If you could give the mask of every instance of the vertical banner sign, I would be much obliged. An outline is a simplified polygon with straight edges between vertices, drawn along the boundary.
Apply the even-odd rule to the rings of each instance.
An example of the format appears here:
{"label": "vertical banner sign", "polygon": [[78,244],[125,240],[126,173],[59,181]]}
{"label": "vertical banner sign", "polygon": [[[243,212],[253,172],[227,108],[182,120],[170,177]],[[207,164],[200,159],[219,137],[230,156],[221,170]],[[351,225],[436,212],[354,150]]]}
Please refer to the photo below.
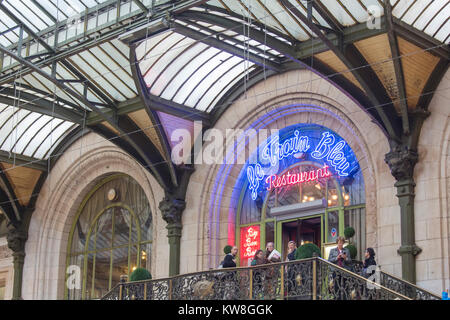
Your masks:
{"label": "vertical banner sign", "polygon": [[254,226],[250,226],[241,228],[240,239],[241,244],[240,245],[240,254],[241,266],[247,266],[249,259],[252,259],[257,250],[260,249],[260,228],[259,224]]}

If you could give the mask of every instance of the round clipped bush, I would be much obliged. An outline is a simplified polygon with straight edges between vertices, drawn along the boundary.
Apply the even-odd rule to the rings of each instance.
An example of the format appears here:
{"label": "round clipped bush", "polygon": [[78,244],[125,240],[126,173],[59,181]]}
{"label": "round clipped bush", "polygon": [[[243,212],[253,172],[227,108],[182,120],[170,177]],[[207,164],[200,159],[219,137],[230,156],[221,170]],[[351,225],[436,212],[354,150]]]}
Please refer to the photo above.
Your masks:
{"label": "round clipped bush", "polygon": [[130,278],[130,282],[147,280],[153,279],[150,273],[147,269],[143,268],[137,268],[131,273]]}
{"label": "round clipped bush", "polygon": [[352,227],[348,227],[344,229],[344,235],[346,239],[349,239],[355,235],[355,229]]}
{"label": "round clipped bush", "polygon": [[311,258],[314,256],[314,252],[317,256],[321,257],[321,252],[320,248],[316,245],[312,243],[306,243],[298,248],[296,251],[295,255],[295,259],[299,260],[300,259],[304,259]]}
{"label": "round clipped bush", "polygon": [[232,247],[231,245],[226,245],[223,250],[225,254],[227,254],[231,253]]}
{"label": "round clipped bush", "polygon": [[349,244],[345,247],[348,249],[350,253],[351,259],[355,259],[357,255],[357,250],[356,246],[352,244]]}

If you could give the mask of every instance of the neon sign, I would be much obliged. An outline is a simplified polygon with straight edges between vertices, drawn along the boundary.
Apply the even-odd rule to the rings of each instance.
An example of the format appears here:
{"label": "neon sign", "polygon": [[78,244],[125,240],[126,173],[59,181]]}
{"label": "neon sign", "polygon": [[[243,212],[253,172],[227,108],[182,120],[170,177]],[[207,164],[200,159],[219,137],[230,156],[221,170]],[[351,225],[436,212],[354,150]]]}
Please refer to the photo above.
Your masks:
{"label": "neon sign", "polygon": [[281,145],[279,142],[279,136],[277,135],[264,147],[262,155],[263,159],[269,159],[272,166],[275,166],[281,160],[293,154],[301,152],[307,152],[310,147],[309,140],[308,136],[299,136],[299,131],[295,130],[293,137],[286,139]]}
{"label": "neon sign", "polygon": [[[245,227],[241,229],[241,262],[247,261],[254,256],[256,252],[260,247],[260,226],[258,225],[253,226]],[[241,264],[244,265],[245,263]]]}
{"label": "neon sign", "polygon": [[[327,131],[322,133],[320,142],[316,146],[310,154],[313,159],[326,161],[340,177],[349,176],[348,170],[350,165],[343,150],[347,145],[345,141],[341,140],[336,143],[337,138],[331,133]],[[312,149],[309,136],[301,136],[299,131],[295,130],[292,136],[286,139],[281,143],[278,135],[274,136],[264,147],[262,154],[262,158],[270,162],[271,169],[279,164],[280,161],[292,155],[300,153],[305,153]],[[287,179],[296,179],[297,183],[307,181],[318,180],[312,176],[320,174],[328,177],[332,175],[328,170],[328,165],[323,168],[317,170],[325,170],[325,172],[313,170],[316,173],[310,172],[307,176],[294,177],[294,175],[287,176],[289,173],[279,177],[273,174],[268,177],[265,180],[269,185],[266,190],[271,190],[272,188],[295,183],[287,183]],[[249,165],[246,172],[252,199],[256,200],[260,183],[265,177],[264,169],[259,162],[254,165]],[[308,175],[311,175],[311,180]]]}
{"label": "neon sign", "polygon": [[268,185],[267,190],[275,189],[284,186],[298,184],[303,182],[307,182],[317,180],[320,178],[329,177],[331,176],[331,172],[328,171],[329,166],[325,166],[319,169],[303,172],[295,173],[291,174],[289,171],[283,175],[279,176],[275,174],[267,177],[266,182]]}

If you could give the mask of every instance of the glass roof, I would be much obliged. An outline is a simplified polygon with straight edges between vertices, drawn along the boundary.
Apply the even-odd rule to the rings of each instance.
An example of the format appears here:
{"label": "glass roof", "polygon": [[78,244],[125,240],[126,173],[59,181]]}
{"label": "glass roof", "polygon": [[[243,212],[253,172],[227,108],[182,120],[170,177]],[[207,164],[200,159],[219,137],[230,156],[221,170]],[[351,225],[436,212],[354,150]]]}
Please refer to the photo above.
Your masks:
{"label": "glass roof", "polygon": [[[244,85],[248,74],[259,66],[249,58],[245,59],[238,52],[275,64],[285,59],[279,52],[240,34],[242,30],[228,29],[196,19],[182,19],[176,16],[173,22],[204,36],[217,38],[234,50],[217,49],[200,41],[170,30],[142,41],[135,50],[141,72],[149,91],[153,95],[200,111],[211,112],[231,88],[240,82]],[[49,53],[48,46],[58,51],[74,48],[87,39],[94,39],[110,31],[114,27],[131,23],[142,11],[134,0],[2,0],[0,4],[0,45],[5,46],[17,54],[39,64],[43,71],[52,74],[51,66],[44,61]],[[59,59],[53,72],[56,78],[101,109],[138,97],[129,62],[129,47],[117,39],[109,39],[72,52],[63,59]],[[27,109],[3,103],[0,109],[0,149],[45,160],[59,141],[78,124],[61,117],[54,117]],[[267,26],[266,35],[290,45],[309,40],[316,35],[279,1],[263,0],[211,0],[206,3],[209,8],[195,7],[189,11],[198,11],[223,17],[236,23],[236,28],[243,28],[246,20],[256,29]],[[442,42],[448,43],[450,32],[448,13],[450,9],[450,0],[390,0],[395,18]],[[316,0],[321,9],[312,8],[313,22],[329,29],[331,23],[343,28],[366,22],[369,18],[368,10],[375,6],[380,9],[385,0]],[[63,107],[69,110],[89,109],[74,97],[58,88],[50,81],[35,72],[28,72],[13,79],[16,84],[22,84],[23,90],[49,101],[59,98]],[[21,68],[20,64],[7,55],[0,55],[0,75],[15,75]],[[287,0],[306,16],[308,0]],[[146,7],[173,2],[166,0],[140,0]],[[89,87],[79,80],[81,76],[89,82]],[[33,39],[32,34],[37,35],[38,39]],[[27,29],[19,28],[22,23]]]}
{"label": "glass roof", "polygon": [[[244,0],[240,1],[230,0],[210,0],[208,4],[222,8],[248,19],[249,17],[254,20],[268,25],[289,37],[301,41],[309,40],[312,34],[311,30],[290,13],[277,1],[262,0],[256,1]],[[447,43],[450,33],[450,23],[449,18],[450,2],[446,0],[390,0],[393,10],[393,16],[442,42]],[[313,7],[313,19],[315,23],[330,28],[324,18],[331,18],[337,21],[341,26],[345,27],[367,22],[369,18],[369,12],[373,8],[383,15],[384,0],[317,0],[326,10],[323,16]],[[306,16],[308,0],[287,0]]]}
{"label": "glass roof", "polygon": [[68,133],[76,127],[74,123],[49,116],[0,103],[0,149],[15,154],[19,154],[38,159],[48,159],[54,148]]}

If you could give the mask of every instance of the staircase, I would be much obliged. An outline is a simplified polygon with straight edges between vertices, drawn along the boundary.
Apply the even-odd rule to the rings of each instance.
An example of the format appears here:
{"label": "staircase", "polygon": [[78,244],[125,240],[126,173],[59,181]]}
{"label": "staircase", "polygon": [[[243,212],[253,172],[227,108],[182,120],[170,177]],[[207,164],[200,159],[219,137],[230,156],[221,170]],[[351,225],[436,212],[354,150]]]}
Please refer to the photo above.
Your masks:
{"label": "staircase", "polygon": [[440,300],[440,297],[403,280],[383,272],[376,273],[376,282],[368,280],[356,273],[340,267],[316,256],[315,258],[250,267],[244,267],[229,269],[221,269],[178,275],[174,277],[136,282],[122,282],[117,285],[101,299],[104,300],[246,300],[250,299],[257,300],[289,299],[296,300]]}

